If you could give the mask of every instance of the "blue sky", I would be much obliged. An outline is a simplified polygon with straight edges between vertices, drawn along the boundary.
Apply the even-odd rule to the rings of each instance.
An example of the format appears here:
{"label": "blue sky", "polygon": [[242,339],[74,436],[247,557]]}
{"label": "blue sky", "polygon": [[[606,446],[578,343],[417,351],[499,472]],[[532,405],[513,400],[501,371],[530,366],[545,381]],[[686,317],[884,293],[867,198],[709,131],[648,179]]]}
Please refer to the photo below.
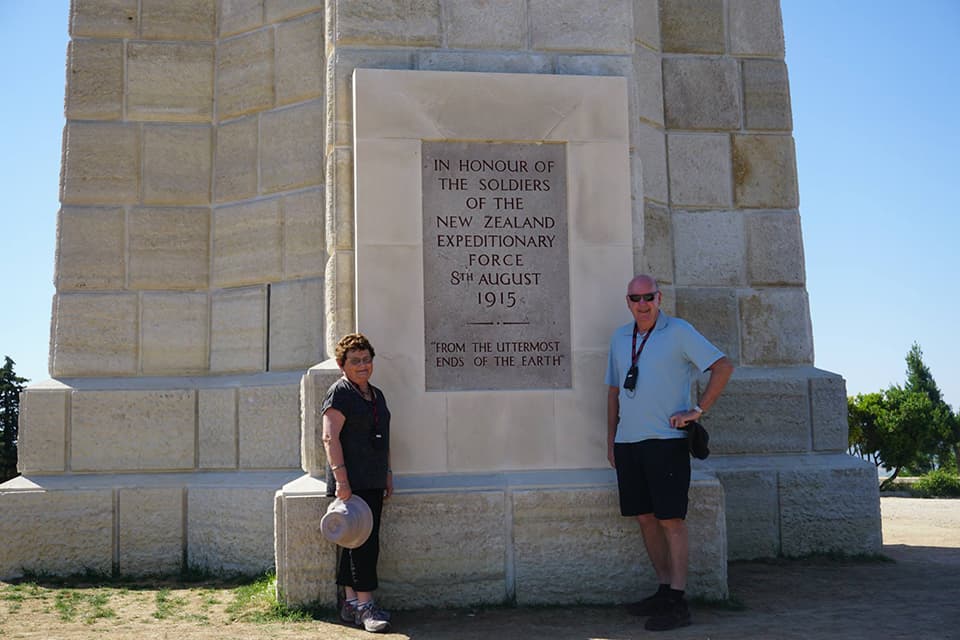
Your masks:
{"label": "blue sky", "polygon": [[[960,183],[957,154],[960,143],[960,1],[950,0],[782,0],[799,174],[801,213],[817,366],[845,376],[849,394],[874,391],[904,380],[905,355],[915,340],[923,348],[925,359],[950,404],[960,406],[960,341],[954,329],[960,312],[959,201],[953,189]],[[59,180],[69,0],[0,0],[0,75],[3,79],[0,119],[5,125],[0,156],[0,258],[5,269],[0,318],[0,355],[11,355],[18,373],[35,381],[46,379]]]}

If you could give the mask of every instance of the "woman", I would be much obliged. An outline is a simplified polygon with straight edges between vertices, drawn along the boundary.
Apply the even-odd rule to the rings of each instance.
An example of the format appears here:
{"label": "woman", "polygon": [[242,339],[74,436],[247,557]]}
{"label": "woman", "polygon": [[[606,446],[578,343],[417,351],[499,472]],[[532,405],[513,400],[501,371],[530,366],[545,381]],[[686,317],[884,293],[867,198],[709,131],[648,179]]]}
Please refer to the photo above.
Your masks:
{"label": "woman", "polygon": [[375,604],[372,593],[378,586],[377,569],[380,521],[383,503],[394,491],[389,459],[389,438],[390,416],[383,393],[369,382],[373,370],[374,348],[364,335],[354,332],[345,336],[337,344],[335,357],[343,376],[330,387],[322,404],[322,437],[327,459],[326,475],[328,495],[347,500],[355,494],[367,502],[373,514],[373,527],[371,535],[363,545],[355,549],[339,548],[336,583],[345,592],[340,608],[341,619],[355,624],[371,632],[385,632],[389,627],[390,615]]}

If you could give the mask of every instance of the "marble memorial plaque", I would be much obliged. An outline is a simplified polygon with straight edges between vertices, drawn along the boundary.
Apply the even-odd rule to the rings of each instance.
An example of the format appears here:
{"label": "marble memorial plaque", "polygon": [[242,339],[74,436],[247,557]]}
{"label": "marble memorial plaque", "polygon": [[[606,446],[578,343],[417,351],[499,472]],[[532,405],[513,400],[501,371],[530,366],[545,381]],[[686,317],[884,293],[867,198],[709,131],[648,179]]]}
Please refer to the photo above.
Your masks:
{"label": "marble memorial plaque", "polygon": [[426,391],[555,389],[571,387],[570,298],[566,184],[566,144],[497,143],[424,141],[422,145],[422,194]]}

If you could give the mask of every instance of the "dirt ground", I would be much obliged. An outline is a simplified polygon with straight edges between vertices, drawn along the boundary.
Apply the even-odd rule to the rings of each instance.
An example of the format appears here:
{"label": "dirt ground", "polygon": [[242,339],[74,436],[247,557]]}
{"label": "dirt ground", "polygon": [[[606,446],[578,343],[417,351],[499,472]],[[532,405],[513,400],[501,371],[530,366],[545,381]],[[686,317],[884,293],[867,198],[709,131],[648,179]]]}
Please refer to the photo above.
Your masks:
{"label": "dirt ground", "polygon": [[[545,639],[578,640],[659,637],[675,639],[739,640],[744,638],[825,640],[844,639],[960,639],[960,501],[885,497],[881,499],[885,555],[893,561],[844,561],[816,560],[731,563],[728,576],[732,600],[742,605],[740,609],[693,605],[693,626],[669,632],[654,633],[643,631],[642,620],[629,615],[620,607],[587,607],[419,611],[395,613],[394,632],[381,637],[396,639],[518,640]],[[336,640],[374,637],[364,632],[335,622],[317,620],[259,623],[250,615],[227,611],[234,594],[227,586],[158,585],[149,589],[123,588],[95,590],[104,601],[99,604],[81,588],[50,589],[38,594],[0,581],[0,638],[12,640],[62,639],[179,640],[314,638]]]}

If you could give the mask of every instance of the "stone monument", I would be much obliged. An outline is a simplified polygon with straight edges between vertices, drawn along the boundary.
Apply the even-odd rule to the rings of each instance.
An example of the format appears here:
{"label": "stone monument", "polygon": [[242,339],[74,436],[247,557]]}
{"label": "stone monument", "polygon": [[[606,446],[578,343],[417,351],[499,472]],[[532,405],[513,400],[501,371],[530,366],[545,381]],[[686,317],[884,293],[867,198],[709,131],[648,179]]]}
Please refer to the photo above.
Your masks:
{"label": "stone monument", "polygon": [[393,462],[397,491],[385,511],[380,596],[386,605],[615,601],[653,581],[635,523],[618,515],[613,474],[606,463],[604,366],[609,332],[628,317],[622,293],[633,272],[651,272],[661,283],[666,311],[691,320],[739,366],[708,418],[713,455],[693,467],[690,592],[715,599],[727,595],[726,560],[833,551],[870,554],[880,550],[879,498],[874,468],[846,455],[845,384],[839,375],[815,369],[806,289],[789,97],[779,3],[766,0],[73,0],[72,9],[49,381],[29,386],[22,399],[19,477],[0,486],[0,576],[31,571],[153,573],[190,567],[255,573],[276,566],[280,595],[287,604],[332,603],[334,549],[320,538],[318,520],[326,506],[316,408],[338,371],[329,357],[340,334],[359,329],[377,346],[376,384],[384,389],[394,417]]}

